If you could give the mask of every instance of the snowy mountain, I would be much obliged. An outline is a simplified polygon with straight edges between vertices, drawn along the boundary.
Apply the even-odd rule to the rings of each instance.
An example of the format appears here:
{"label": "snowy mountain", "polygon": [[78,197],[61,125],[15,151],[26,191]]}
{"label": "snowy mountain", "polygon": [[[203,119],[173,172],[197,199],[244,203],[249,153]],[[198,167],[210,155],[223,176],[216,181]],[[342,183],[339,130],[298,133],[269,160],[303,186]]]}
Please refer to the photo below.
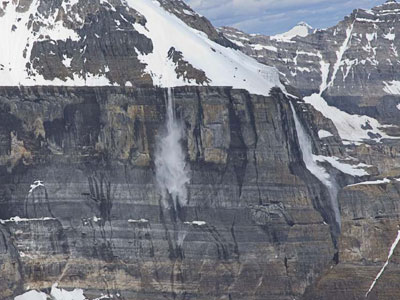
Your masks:
{"label": "snowy mountain", "polygon": [[266,66],[230,47],[232,43],[220,36],[207,20],[194,12],[181,1],[150,1],[146,0],[106,1],[70,0],[51,2],[41,0],[4,2],[0,12],[0,34],[8,42],[0,44],[0,85],[6,86],[19,85],[86,85],[97,86],[104,85],[147,86],[152,85],[166,87],[185,85],[199,85],[232,86],[246,89],[253,93],[267,95],[272,86],[282,86],[277,72],[274,68]]}
{"label": "snowy mountain", "polygon": [[289,41],[291,40],[295,37],[305,37],[309,35],[312,31],[313,29],[311,26],[304,22],[301,22],[288,31],[284,33],[275,35],[270,37],[272,40],[283,41]]}
{"label": "snowy mountain", "polygon": [[357,9],[337,25],[327,29],[307,33],[308,25],[302,25],[303,33],[294,37],[290,34],[275,36],[250,35],[230,27],[221,28],[220,31],[233,42],[240,46],[243,52],[255,58],[266,65],[274,66],[279,70],[282,81],[298,90],[305,101],[311,104],[318,110],[333,121],[339,130],[342,139],[349,141],[373,140],[378,141],[383,137],[396,136],[400,134],[397,126],[393,127],[392,124],[400,125],[400,110],[397,108],[400,102],[397,98],[400,94],[400,74],[397,70],[400,66],[399,54],[400,40],[396,37],[400,36],[400,4],[395,1],[388,1],[370,10]]}

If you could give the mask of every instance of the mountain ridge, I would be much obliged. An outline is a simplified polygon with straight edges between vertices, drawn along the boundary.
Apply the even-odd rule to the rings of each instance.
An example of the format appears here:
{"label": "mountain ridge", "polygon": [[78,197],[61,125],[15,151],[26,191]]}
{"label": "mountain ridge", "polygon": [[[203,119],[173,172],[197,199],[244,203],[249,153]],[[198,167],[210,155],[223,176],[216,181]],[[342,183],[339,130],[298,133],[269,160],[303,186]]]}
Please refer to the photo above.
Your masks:
{"label": "mountain ridge", "polygon": [[[263,63],[277,67],[285,84],[295,86],[304,98],[315,93],[322,93],[329,105],[335,106],[347,113],[365,115],[376,118],[383,123],[396,123],[396,100],[384,100],[389,98],[397,97],[397,83],[400,79],[398,73],[394,71],[399,64],[397,49],[400,24],[399,16],[400,4],[396,2],[388,2],[368,10],[357,9],[337,25],[324,30],[319,29],[307,36],[303,37],[298,36],[286,41],[277,41],[268,36],[252,35],[226,28],[220,30],[233,41],[237,41],[243,51]],[[388,115],[389,110],[393,110],[393,115]]]}
{"label": "mountain ridge", "polygon": [[[235,49],[236,47],[215,30],[207,19],[194,12],[182,1],[107,1],[60,1],[50,4],[43,0],[29,0],[21,2],[13,2],[3,5],[0,21],[1,29],[9,43],[0,47],[0,85],[93,85],[163,86],[196,85],[233,86],[237,88],[245,88],[254,93],[267,95],[272,87],[277,86],[284,90],[274,68],[260,64]],[[171,36],[167,40],[163,34],[156,34],[161,30],[168,30]],[[202,52],[195,56],[191,49],[195,48]],[[209,62],[197,58],[203,56],[209,57]],[[230,68],[229,72],[221,74],[222,68]],[[103,24],[95,24],[101,18]],[[154,28],[149,31],[148,26]]]}

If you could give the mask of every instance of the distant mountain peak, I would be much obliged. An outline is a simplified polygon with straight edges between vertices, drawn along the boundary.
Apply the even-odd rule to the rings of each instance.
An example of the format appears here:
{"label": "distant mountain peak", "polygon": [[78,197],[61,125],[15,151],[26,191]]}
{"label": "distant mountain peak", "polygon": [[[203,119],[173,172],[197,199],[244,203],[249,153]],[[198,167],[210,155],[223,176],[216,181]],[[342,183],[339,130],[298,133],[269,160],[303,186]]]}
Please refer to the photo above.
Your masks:
{"label": "distant mountain peak", "polygon": [[278,40],[282,40],[286,41],[290,40],[295,37],[299,36],[300,37],[305,37],[311,33],[313,28],[308,24],[305,22],[299,22],[298,24],[288,31],[284,33],[271,36],[271,39]]}
{"label": "distant mountain peak", "polygon": [[302,21],[300,22],[295,26],[300,26],[310,28],[308,29],[312,29],[314,28],[307,23],[303,21]]}

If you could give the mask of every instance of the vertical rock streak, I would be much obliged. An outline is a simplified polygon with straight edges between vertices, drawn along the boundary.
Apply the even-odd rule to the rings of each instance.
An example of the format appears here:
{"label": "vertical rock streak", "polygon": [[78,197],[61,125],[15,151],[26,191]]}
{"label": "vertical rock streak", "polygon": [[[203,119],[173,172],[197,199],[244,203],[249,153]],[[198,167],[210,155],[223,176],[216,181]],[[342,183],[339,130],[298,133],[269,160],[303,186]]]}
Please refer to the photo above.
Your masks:
{"label": "vertical rock streak", "polygon": [[176,207],[178,201],[181,206],[186,204],[187,200],[187,193],[186,184],[190,181],[186,167],[185,156],[181,143],[183,136],[183,128],[182,123],[176,120],[175,111],[175,106],[173,94],[173,90],[169,87],[168,90],[166,100],[167,100],[166,121],[166,131],[164,136],[159,138],[155,160],[156,170],[156,177],[157,183],[161,191],[165,206],[168,205],[168,199],[172,199],[174,206]]}
{"label": "vertical rock streak", "polygon": [[319,166],[312,152],[312,146],[310,138],[306,132],[298,117],[295,109],[292,103],[290,103],[293,114],[296,129],[299,141],[300,148],[302,152],[303,160],[307,168],[327,189],[329,193],[332,208],[334,212],[335,216],[335,220],[340,228],[341,225],[341,219],[337,197],[338,193],[338,185],[335,180],[323,167]]}

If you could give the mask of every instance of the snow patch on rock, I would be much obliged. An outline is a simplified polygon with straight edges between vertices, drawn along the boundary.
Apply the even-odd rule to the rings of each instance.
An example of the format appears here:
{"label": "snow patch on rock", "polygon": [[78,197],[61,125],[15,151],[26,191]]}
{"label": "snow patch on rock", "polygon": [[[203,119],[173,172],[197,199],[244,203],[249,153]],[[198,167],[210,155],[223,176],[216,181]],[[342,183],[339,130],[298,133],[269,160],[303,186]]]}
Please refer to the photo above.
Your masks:
{"label": "snow patch on rock", "polygon": [[35,190],[40,187],[45,187],[44,183],[42,182],[44,181],[36,180],[38,181],[34,181],[34,183],[30,185],[30,187],[29,194],[30,194]]}
{"label": "snow patch on rock", "polygon": [[14,300],[48,300],[47,295],[41,292],[35,291],[30,291],[14,298]]}
{"label": "snow patch on rock", "polygon": [[[314,108],[322,113],[326,118],[331,119],[336,127],[341,138],[346,141],[353,142],[361,142],[372,139],[368,133],[381,136],[378,138],[372,138],[378,141],[383,138],[396,138],[389,136],[380,129],[384,127],[375,119],[367,116],[359,115],[351,115],[333,106],[330,106],[320,94],[314,94],[304,98],[304,102],[311,104]],[[371,129],[363,129],[365,128],[373,128]]]}
{"label": "snow patch on rock", "polygon": [[387,82],[385,81],[383,82],[385,86],[383,89],[386,93],[394,95],[400,95],[400,81],[392,80],[394,81]]}
{"label": "snow patch on rock", "polygon": [[50,298],[50,299],[57,300],[86,300],[87,298],[83,295],[83,290],[79,289],[75,289],[72,291],[68,291],[63,289],[59,289],[57,283],[52,286],[51,290],[50,295],[48,295],[42,292],[34,291],[29,291],[21,295],[14,298],[14,300],[46,300]]}
{"label": "snow patch on rock", "polygon": [[128,223],[139,224],[145,224],[149,223],[149,220],[143,218],[141,219],[136,220],[132,219],[130,219],[129,218]]}
{"label": "snow patch on rock", "polygon": [[334,135],[330,132],[325,130],[319,130],[318,133],[319,138],[321,139],[331,137]]}
{"label": "snow patch on rock", "polygon": [[255,50],[259,51],[260,50],[265,50],[263,49],[268,50],[274,52],[278,52],[278,49],[274,46],[268,45],[254,44],[249,45]]}
{"label": "snow patch on rock", "polygon": [[203,221],[194,221],[190,222],[185,222],[184,224],[188,225],[201,226],[205,226],[207,223]]}
{"label": "snow patch on rock", "polygon": [[387,178],[384,178],[386,179],[371,181],[367,181],[355,184],[349,185],[347,186],[350,187],[364,185],[378,185],[391,183],[391,180]]}
{"label": "snow patch on rock", "polygon": [[57,219],[48,217],[38,218],[21,218],[18,216],[16,216],[6,220],[0,220],[0,222],[1,224],[10,223],[30,222],[45,221],[55,220]]}
{"label": "snow patch on rock", "polygon": [[361,163],[357,165],[353,165],[344,163],[340,161],[340,158],[336,157],[330,157],[318,155],[314,155],[314,159],[319,162],[328,162],[333,167],[341,172],[352,176],[359,177],[366,176],[370,174],[362,168],[369,167],[371,166],[369,166]]}

